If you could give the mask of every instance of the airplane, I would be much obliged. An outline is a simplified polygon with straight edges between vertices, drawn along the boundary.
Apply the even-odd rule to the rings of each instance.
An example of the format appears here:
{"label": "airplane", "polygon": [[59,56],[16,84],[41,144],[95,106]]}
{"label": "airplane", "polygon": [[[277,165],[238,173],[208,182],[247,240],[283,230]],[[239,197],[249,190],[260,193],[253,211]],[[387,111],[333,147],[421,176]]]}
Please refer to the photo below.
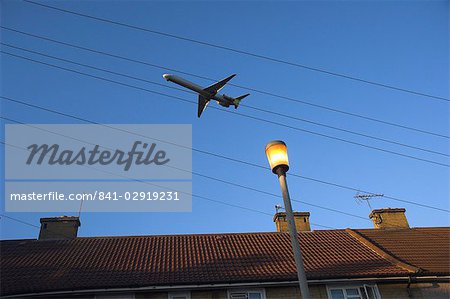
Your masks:
{"label": "airplane", "polygon": [[224,94],[221,95],[217,93],[237,74],[234,74],[205,88],[198,85],[175,75],[168,74],[164,74],[163,77],[166,80],[175,83],[198,93],[198,117],[200,117],[203,111],[204,111],[210,100],[215,100],[220,105],[224,107],[228,107],[233,104],[236,110],[237,109],[241,100],[248,96],[249,94],[242,95],[235,98]]}

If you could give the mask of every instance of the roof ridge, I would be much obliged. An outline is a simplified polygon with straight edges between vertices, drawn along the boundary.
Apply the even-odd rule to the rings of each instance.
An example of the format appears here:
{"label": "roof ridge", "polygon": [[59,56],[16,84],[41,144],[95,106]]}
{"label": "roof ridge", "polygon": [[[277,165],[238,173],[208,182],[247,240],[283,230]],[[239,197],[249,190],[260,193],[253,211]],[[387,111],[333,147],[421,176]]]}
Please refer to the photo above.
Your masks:
{"label": "roof ridge", "polygon": [[[408,230],[420,230],[439,229],[450,229],[450,226],[421,226],[419,227],[408,227],[410,228],[397,227],[388,229],[389,231]],[[355,228],[352,230],[361,231],[375,231],[380,229],[370,228]]]}
{"label": "roof ridge", "polygon": [[362,235],[362,234],[356,231],[346,227],[345,231],[359,242],[370,249],[383,258],[391,263],[412,273],[418,273],[422,271],[422,269],[413,265],[407,263],[400,260],[395,256],[385,251],[370,240]]}
{"label": "roof ridge", "polygon": [[[199,237],[207,237],[226,236],[259,235],[276,235],[289,234],[289,232],[266,231],[268,232],[230,232],[208,233],[194,233],[184,234],[180,233],[174,234],[159,234],[137,235],[127,235],[95,236],[78,236],[74,239],[64,239],[67,241],[79,240],[94,239],[111,239],[134,238],[142,238],[165,237],[192,237],[190,236]],[[343,231],[346,229],[328,229],[326,230],[318,230],[298,232],[299,235],[304,234],[308,234],[318,232]],[[43,240],[33,239],[10,239],[0,240],[0,244],[2,242],[29,241],[37,241],[42,242]],[[46,241],[63,241],[63,239],[53,239],[51,240],[44,240]]]}

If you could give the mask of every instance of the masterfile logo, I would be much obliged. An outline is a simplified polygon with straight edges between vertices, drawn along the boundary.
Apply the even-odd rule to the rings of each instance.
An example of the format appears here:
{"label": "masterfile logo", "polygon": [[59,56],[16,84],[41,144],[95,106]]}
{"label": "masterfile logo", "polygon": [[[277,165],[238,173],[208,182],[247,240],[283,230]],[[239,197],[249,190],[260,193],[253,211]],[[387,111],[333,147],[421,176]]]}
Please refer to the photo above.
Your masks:
{"label": "masterfile logo", "polygon": [[15,146],[6,148],[6,179],[120,179],[124,178],[145,180],[152,179],[191,179],[192,161],[192,138],[191,125],[75,125],[71,124],[63,125],[21,125],[7,124],[5,131],[7,143]]}
{"label": "masterfile logo", "polygon": [[54,212],[78,211],[82,200],[84,211],[191,211],[192,147],[192,138],[191,125],[30,125],[15,125],[7,124],[5,130],[7,145],[5,152],[6,170],[5,175],[6,211],[31,211]]}
{"label": "masterfile logo", "polygon": [[33,144],[27,147],[30,151],[26,164],[29,165],[34,164],[41,165],[46,158],[48,165],[70,165],[74,164],[79,165],[96,165],[94,164],[107,165],[113,163],[119,165],[123,165],[125,171],[128,171],[133,163],[137,165],[149,165],[153,163],[155,165],[163,165],[171,161],[166,156],[166,152],[163,150],[156,151],[156,143],[149,144],[141,141],[135,141],[130,151],[126,152],[119,149],[113,151],[107,150],[100,150],[100,145],[96,144],[91,150],[87,149],[84,146],[78,150],[61,150],[58,144],[51,145],[47,144],[37,145],[39,144]]}

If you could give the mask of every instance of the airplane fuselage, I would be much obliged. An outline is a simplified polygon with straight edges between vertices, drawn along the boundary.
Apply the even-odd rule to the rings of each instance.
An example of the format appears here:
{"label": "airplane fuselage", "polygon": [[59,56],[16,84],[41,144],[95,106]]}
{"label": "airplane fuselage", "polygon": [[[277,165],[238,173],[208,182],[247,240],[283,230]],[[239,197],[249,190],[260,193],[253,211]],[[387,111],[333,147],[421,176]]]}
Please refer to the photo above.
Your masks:
{"label": "airplane fuselage", "polygon": [[204,88],[198,85],[183,78],[173,75],[171,75],[167,74],[162,76],[168,81],[170,81],[191,90],[201,95],[207,99],[209,100],[213,100],[217,101],[218,104],[224,107],[228,107],[233,104],[234,98],[231,97],[224,94],[222,95],[215,93],[210,93],[204,90]]}

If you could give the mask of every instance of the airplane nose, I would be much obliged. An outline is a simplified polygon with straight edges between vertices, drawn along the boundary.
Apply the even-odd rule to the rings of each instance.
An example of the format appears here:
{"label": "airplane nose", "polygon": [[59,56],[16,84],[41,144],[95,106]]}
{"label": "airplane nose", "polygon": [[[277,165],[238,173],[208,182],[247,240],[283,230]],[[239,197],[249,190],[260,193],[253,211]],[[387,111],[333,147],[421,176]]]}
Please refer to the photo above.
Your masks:
{"label": "airplane nose", "polygon": [[169,74],[164,74],[163,77],[165,80],[169,80],[170,76]]}

